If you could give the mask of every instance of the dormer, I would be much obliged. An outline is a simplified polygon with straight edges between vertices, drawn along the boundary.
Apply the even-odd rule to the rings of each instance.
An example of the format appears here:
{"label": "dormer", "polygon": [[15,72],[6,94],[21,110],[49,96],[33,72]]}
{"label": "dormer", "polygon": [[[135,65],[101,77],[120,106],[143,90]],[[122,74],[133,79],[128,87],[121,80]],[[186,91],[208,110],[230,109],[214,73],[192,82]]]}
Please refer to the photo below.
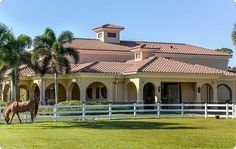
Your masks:
{"label": "dormer", "polygon": [[103,25],[95,28],[92,30],[96,32],[96,39],[98,39],[105,43],[120,43],[120,32],[125,29],[124,27],[116,25],[108,24]]}
{"label": "dormer", "polygon": [[134,52],[134,57],[135,61],[140,61],[148,58],[152,56],[155,56],[155,52],[160,49],[158,48],[160,47],[153,47],[147,44],[142,44],[137,46],[132,48],[131,51]]}

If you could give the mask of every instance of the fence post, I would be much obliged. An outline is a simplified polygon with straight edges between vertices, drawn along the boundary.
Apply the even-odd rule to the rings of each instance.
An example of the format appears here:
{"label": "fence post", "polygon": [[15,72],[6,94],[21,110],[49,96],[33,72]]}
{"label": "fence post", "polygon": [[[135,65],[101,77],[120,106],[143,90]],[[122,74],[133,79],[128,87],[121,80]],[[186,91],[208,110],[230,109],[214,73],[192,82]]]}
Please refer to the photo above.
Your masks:
{"label": "fence post", "polygon": [[226,117],[228,120],[229,110],[228,103],[226,103]]}
{"label": "fence post", "polygon": [[233,102],[232,104],[232,119],[236,118],[235,117],[235,107],[234,109],[235,106]]}
{"label": "fence post", "polygon": [[136,103],[134,103],[134,109],[133,107],[134,113],[134,120],[136,117]]}
{"label": "fence post", "polygon": [[205,118],[207,118],[207,113],[208,115],[207,110],[207,103],[205,103]]}
{"label": "fence post", "polygon": [[112,107],[110,103],[109,105],[109,119],[113,118],[112,117]]}
{"label": "fence post", "polygon": [[57,105],[55,104],[53,109],[54,115],[54,121],[57,121]]}
{"label": "fence post", "polygon": [[184,105],[185,104],[181,103],[181,115],[183,118],[184,114]]}
{"label": "fence post", "polygon": [[160,115],[160,105],[161,104],[157,103],[157,116],[159,119]]}
{"label": "fence post", "polygon": [[83,104],[82,111],[82,119],[84,122],[85,118],[85,104]]}

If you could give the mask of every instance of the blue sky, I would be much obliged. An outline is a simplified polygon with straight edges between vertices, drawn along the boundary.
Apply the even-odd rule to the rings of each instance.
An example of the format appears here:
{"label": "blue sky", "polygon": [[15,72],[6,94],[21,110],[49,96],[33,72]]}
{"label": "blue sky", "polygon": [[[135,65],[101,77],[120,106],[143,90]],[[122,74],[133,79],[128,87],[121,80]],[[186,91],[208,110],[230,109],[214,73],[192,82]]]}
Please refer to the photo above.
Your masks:
{"label": "blue sky", "polygon": [[23,33],[33,37],[36,35],[42,34],[46,27],[52,27],[58,34],[63,30],[70,30],[74,33],[76,37],[82,37],[95,38],[95,33],[90,30],[94,27],[104,24],[109,23],[121,25],[126,27],[125,31],[122,32],[121,38],[125,40],[139,40],[152,41],[175,42],[188,43],[212,49],[220,48],[224,47],[231,48],[235,51],[234,58],[230,60],[230,66],[236,66],[236,48],[232,45],[231,34],[233,27],[236,22],[236,6],[232,0],[115,0],[64,0],[3,0],[0,3],[0,21],[11,27],[16,35]]}

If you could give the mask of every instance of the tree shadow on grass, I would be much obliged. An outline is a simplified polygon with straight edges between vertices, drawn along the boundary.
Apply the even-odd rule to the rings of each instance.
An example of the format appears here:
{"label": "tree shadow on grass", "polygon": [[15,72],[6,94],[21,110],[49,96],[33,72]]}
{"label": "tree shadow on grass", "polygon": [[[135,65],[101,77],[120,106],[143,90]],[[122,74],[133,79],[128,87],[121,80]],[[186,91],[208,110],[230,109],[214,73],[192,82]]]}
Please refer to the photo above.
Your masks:
{"label": "tree shadow on grass", "polygon": [[69,121],[63,122],[63,125],[57,125],[56,123],[48,125],[41,125],[38,127],[49,129],[57,129],[64,128],[62,129],[77,128],[81,128],[98,129],[102,129],[113,130],[122,129],[135,130],[142,129],[146,130],[151,129],[203,129],[203,127],[198,127],[188,126],[182,125],[178,123],[174,123],[156,122],[151,122],[135,120],[136,121],[127,121],[121,120],[123,121],[113,120],[108,120],[104,121],[102,120],[99,120],[95,121],[88,121],[84,122],[78,121]]}

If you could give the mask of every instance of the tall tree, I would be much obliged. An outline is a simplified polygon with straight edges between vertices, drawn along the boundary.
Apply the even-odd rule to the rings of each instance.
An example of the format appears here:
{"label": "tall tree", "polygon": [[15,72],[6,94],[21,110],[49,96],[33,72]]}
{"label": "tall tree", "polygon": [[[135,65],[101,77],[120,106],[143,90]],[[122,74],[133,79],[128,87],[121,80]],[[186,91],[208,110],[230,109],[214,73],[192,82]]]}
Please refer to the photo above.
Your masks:
{"label": "tall tree", "polygon": [[[1,61],[0,62],[1,70],[10,69],[12,70],[11,73],[13,85],[13,99],[12,97],[11,101],[16,101],[17,99],[18,90],[19,76],[19,66],[23,64],[31,65],[30,63],[31,55],[26,49],[31,47],[32,41],[30,37],[26,35],[21,35],[16,38],[14,36],[11,32],[8,32],[7,39],[7,40],[3,42],[0,48],[0,57]],[[5,28],[7,29],[6,25]]]}
{"label": "tall tree", "polygon": [[236,46],[236,25],[235,23],[234,28],[232,32],[231,36],[234,46]]}
{"label": "tall tree", "polygon": [[9,42],[12,38],[13,34],[12,36],[12,33],[8,27],[2,23],[0,23],[0,83],[3,79],[3,77],[2,76],[6,69],[4,66],[4,62],[2,58],[3,54],[3,50],[6,49]]}
{"label": "tall tree", "polygon": [[223,53],[233,54],[233,50],[228,48],[223,48],[219,49],[216,49],[216,51],[225,52]]}
{"label": "tall tree", "polygon": [[73,33],[69,31],[65,31],[60,34],[58,38],[56,37],[55,33],[52,29],[48,28],[46,28],[43,35],[36,36],[33,41],[34,50],[32,55],[32,59],[31,60],[33,65],[36,65],[36,63],[38,63],[37,65],[41,67],[41,69],[43,73],[50,72],[54,74],[55,96],[55,102],[57,105],[58,101],[58,75],[61,74],[70,73],[71,67],[71,63],[75,64],[79,62],[79,54],[77,50],[73,48],[69,47],[64,47],[63,44],[65,42],[70,42],[73,38]]}

